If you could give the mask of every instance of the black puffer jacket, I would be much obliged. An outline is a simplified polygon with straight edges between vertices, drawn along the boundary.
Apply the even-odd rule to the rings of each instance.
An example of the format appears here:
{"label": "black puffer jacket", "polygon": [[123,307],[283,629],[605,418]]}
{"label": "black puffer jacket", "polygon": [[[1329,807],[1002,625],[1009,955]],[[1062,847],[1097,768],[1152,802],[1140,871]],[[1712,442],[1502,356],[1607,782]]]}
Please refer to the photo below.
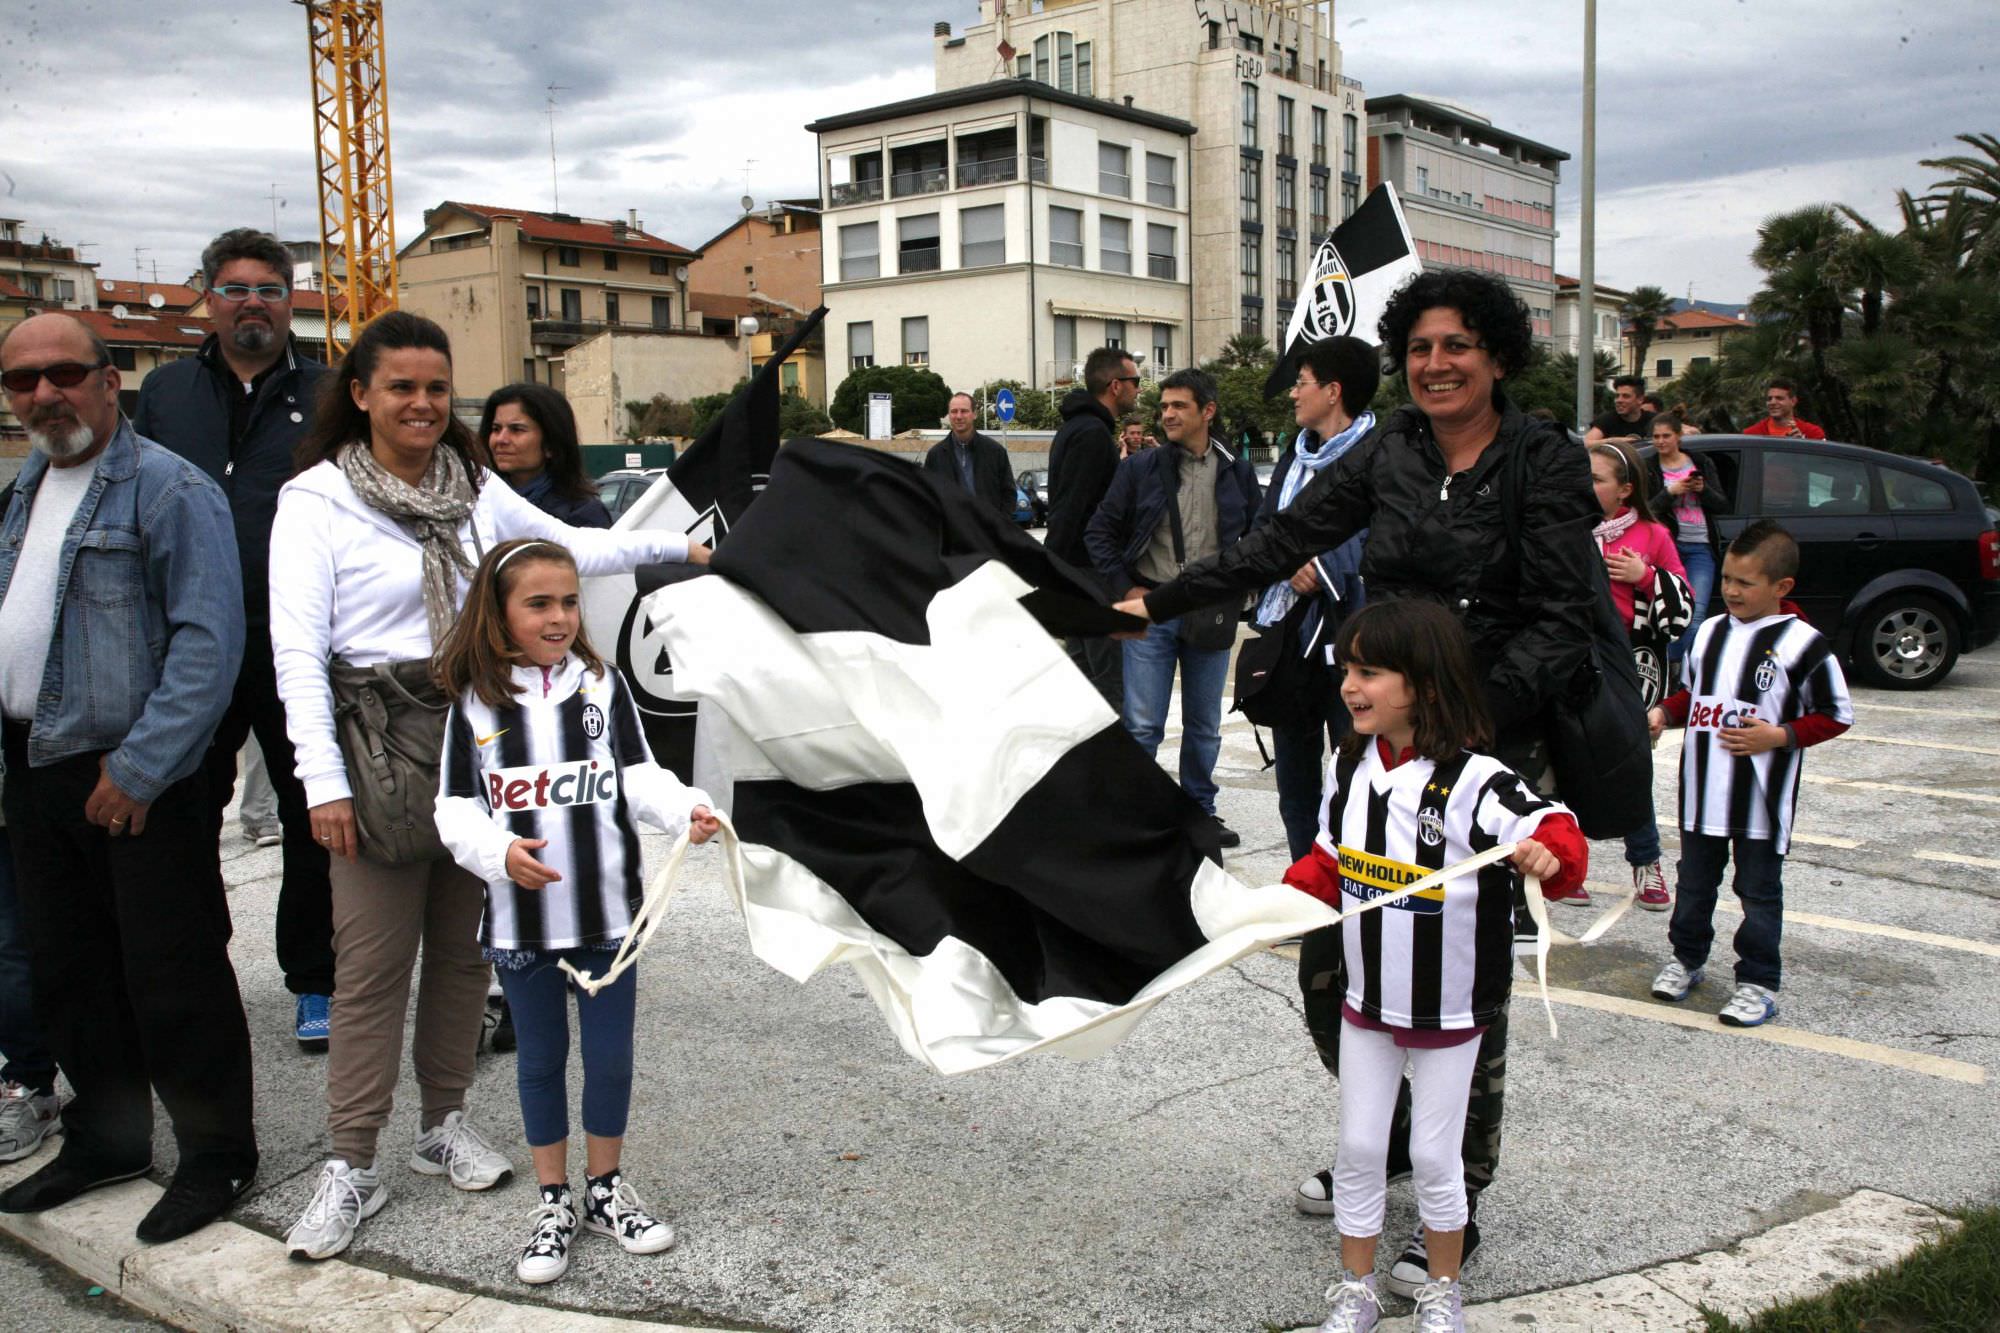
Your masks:
{"label": "black puffer jacket", "polygon": [[1090,570],[1093,564],[1084,538],[1091,520],[1105,496],[1120,460],[1112,414],[1083,388],[1072,390],[1059,405],[1064,422],[1051,441],[1049,460],[1049,505],[1045,547],[1080,570]]}
{"label": "black puffer jacket", "polygon": [[[1601,516],[1592,489],[1587,454],[1559,426],[1531,419],[1503,400],[1499,432],[1470,469],[1450,476],[1424,413],[1409,405],[1389,415],[1375,431],[1312,481],[1287,509],[1211,561],[1204,561],[1145,597],[1148,613],[1156,622],[1290,575],[1307,559],[1369,528],[1360,568],[1370,600],[1416,595],[1438,601],[1459,614],[1468,630],[1501,747],[1533,738],[1545,703],[1568,686],[1589,651],[1593,622],[1591,561],[1598,559],[1591,533]],[[1510,548],[1503,494],[1509,456],[1525,449],[1526,494],[1519,499],[1519,551]]]}

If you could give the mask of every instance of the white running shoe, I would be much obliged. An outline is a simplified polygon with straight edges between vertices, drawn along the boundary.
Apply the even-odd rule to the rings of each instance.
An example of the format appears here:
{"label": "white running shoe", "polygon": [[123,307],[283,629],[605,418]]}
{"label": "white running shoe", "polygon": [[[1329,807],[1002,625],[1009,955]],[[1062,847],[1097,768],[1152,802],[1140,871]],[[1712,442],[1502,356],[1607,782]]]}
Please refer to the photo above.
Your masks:
{"label": "white running shoe", "polygon": [[1675,959],[1669,961],[1656,976],[1651,987],[1651,994],[1658,999],[1678,1002],[1685,999],[1695,985],[1701,982],[1705,974],[1701,967],[1690,969]]}
{"label": "white running shoe", "polygon": [[590,1178],[587,1184],[583,1225],[588,1230],[616,1238],[627,1254],[649,1254],[662,1252],[672,1247],[676,1238],[671,1225],[650,1215],[644,1202],[620,1172],[614,1171],[603,1177]]}
{"label": "white running shoe", "polygon": [[1458,1279],[1440,1278],[1427,1283],[1417,1291],[1411,1333],[1467,1333],[1462,1307],[1462,1291]]}
{"label": "white running shoe", "polygon": [[308,1207],[286,1237],[289,1255],[296,1259],[323,1260],[346,1250],[361,1222],[379,1211],[387,1199],[386,1185],[380,1181],[376,1168],[359,1169],[338,1158],[327,1161],[321,1172],[317,1189]]}
{"label": "white running shoe", "polygon": [[1343,1270],[1340,1279],[1327,1289],[1326,1296],[1332,1307],[1328,1316],[1317,1328],[1316,1333],[1372,1333],[1380,1323],[1381,1309],[1373,1274],[1359,1276]]}
{"label": "white running shoe", "polygon": [[566,1273],[569,1263],[569,1251],[578,1223],[569,1186],[565,1184],[558,1187],[543,1186],[532,1222],[531,1238],[517,1264],[517,1276],[525,1283],[539,1285],[555,1281]]}
{"label": "white running shoe", "polygon": [[1752,1027],[1759,1026],[1775,1018],[1779,1011],[1774,992],[1764,987],[1749,983],[1740,983],[1729,1001],[1717,1014],[1723,1024],[1736,1027]]}
{"label": "white running shoe", "polygon": [[462,1110],[451,1112],[440,1126],[422,1132],[413,1147],[409,1165],[414,1170],[425,1175],[448,1175],[453,1186],[465,1191],[482,1191],[507,1179],[513,1171],[510,1161],[487,1142]]}
{"label": "white running shoe", "polygon": [[22,1084],[9,1081],[0,1084],[0,1163],[17,1161],[32,1155],[49,1135],[61,1132],[61,1100],[55,1092],[41,1094]]}

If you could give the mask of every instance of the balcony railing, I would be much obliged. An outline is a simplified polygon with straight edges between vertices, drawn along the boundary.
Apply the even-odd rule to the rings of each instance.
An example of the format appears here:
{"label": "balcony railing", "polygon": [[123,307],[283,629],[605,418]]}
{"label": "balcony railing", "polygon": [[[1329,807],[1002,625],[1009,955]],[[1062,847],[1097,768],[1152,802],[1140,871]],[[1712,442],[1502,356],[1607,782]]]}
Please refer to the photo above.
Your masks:
{"label": "balcony railing", "polygon": [[1276,153],[1280,156],[1285,157],[1295,156],[1295,149],[1294,136],[1287,134],[1281,134],[1278,138]]}
{"label": "balcony railing", "polygon": [[982,160],[960,160],[957,167],[958,185],[963,188],[999,183],[1018,179],[1018,159],[1015,155],[1002,158]]}
{"label": "balcony railing", "polygon": [[898,172],[891,177],[891,196],[899,198],[947,191],[950,186],[949,175],[943,166],[912,171]]}
{"label": "balcony railing", "polygon": [[1174,255],[1149,255],[1147,263],[1148,276],[1154,278],[1172,280],[1177,278],[1177,261]]}
{"label": "balcony railing", "polygon": [[1275,209],[1275,225],[1281,230],[1296,230],[1297,210],[1293,207],[1281,207]]}
{"label": "balcony railing", "polygon": [[936,271],[940,268],[941,248],[937,245],[921,247],[911,247],[903,249],[899,254],[898,271],[902,274]]}
{"label": "balcony railing", "polygon": [[531,319],[531,341],[536,344],[554,347],[570,347],[604,331],[626,331],[633,332],[670,330],[675,326],[645,320],[617,321],[598,319]]}
{"label": "balcony railing", "polygon": [[831,206],[841,206],[881,201],[883,194],[883,181],[879,177],[832,185],[830,195]]}
{"label": "balcony railing", "polygon": [[1131,193],[1131,179],[1128,174],[1114,173],[1099,169],[1099,193],[1103,194],[1129,198]]}

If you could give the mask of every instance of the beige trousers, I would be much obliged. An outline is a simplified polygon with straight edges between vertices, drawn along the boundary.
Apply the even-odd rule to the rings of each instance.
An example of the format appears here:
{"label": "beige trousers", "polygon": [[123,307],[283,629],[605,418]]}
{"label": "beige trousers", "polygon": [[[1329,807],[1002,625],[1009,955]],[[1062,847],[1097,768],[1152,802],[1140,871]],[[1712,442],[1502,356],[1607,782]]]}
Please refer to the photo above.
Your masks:
{"label": "beige trousers", "polygon": [[394,867],[333,857],[330,868],[336,974],[327,1069],[328,1118],[333,1154],[360,1168],[375,1163],[377,1135],[390,1116],[400,1065],[409,994],[420,942],[423,962],[415,1015],[412,1060],[420,1090],[423,1126],[431,1127],[462,1106],[473,1078],[490,968],[481,957],[478,930],[484,907],[485,885],[448,858]]}

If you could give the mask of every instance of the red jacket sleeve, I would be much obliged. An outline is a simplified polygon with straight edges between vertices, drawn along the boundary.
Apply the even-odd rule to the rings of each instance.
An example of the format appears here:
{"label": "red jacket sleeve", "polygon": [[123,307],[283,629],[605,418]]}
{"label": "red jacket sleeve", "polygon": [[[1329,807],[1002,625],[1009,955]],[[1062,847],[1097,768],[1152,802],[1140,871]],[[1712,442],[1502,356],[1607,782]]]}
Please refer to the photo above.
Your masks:
{"label": "red jacket sleeve", "polygon": [[1282,882],[1321,901],[1336,910],[1340,910],[1340,895],[1341,879],[1337,864],[1316,842],[1310,853],[1293,864],[1284,874]]}
{"label": "red jacket sleeve", "polygon": [[1796,748],[1802,749],[1834,738],[1850,729],[1849,724],[1843,723],[1823,713],[1805,713],[1785,724],[1791,732]]}
{"label": "red jacket sleeve", "polygon": [[1555,855],[1561,865],[1558,874],[1541,882],[1541,892],[1545,898],[1557,898],[1583,884],[1587,873],[1589,848],[1573,816],[1566,812],[1555,812],[1545,817],[1530,836]]}
{"label": "red jacket sleeve", "polygon": [[1687,689],[1683,688],[1661,700],[1657,706],[1662,709],[1669,725],[1684,726],[1690,711],[1691,697]]}

